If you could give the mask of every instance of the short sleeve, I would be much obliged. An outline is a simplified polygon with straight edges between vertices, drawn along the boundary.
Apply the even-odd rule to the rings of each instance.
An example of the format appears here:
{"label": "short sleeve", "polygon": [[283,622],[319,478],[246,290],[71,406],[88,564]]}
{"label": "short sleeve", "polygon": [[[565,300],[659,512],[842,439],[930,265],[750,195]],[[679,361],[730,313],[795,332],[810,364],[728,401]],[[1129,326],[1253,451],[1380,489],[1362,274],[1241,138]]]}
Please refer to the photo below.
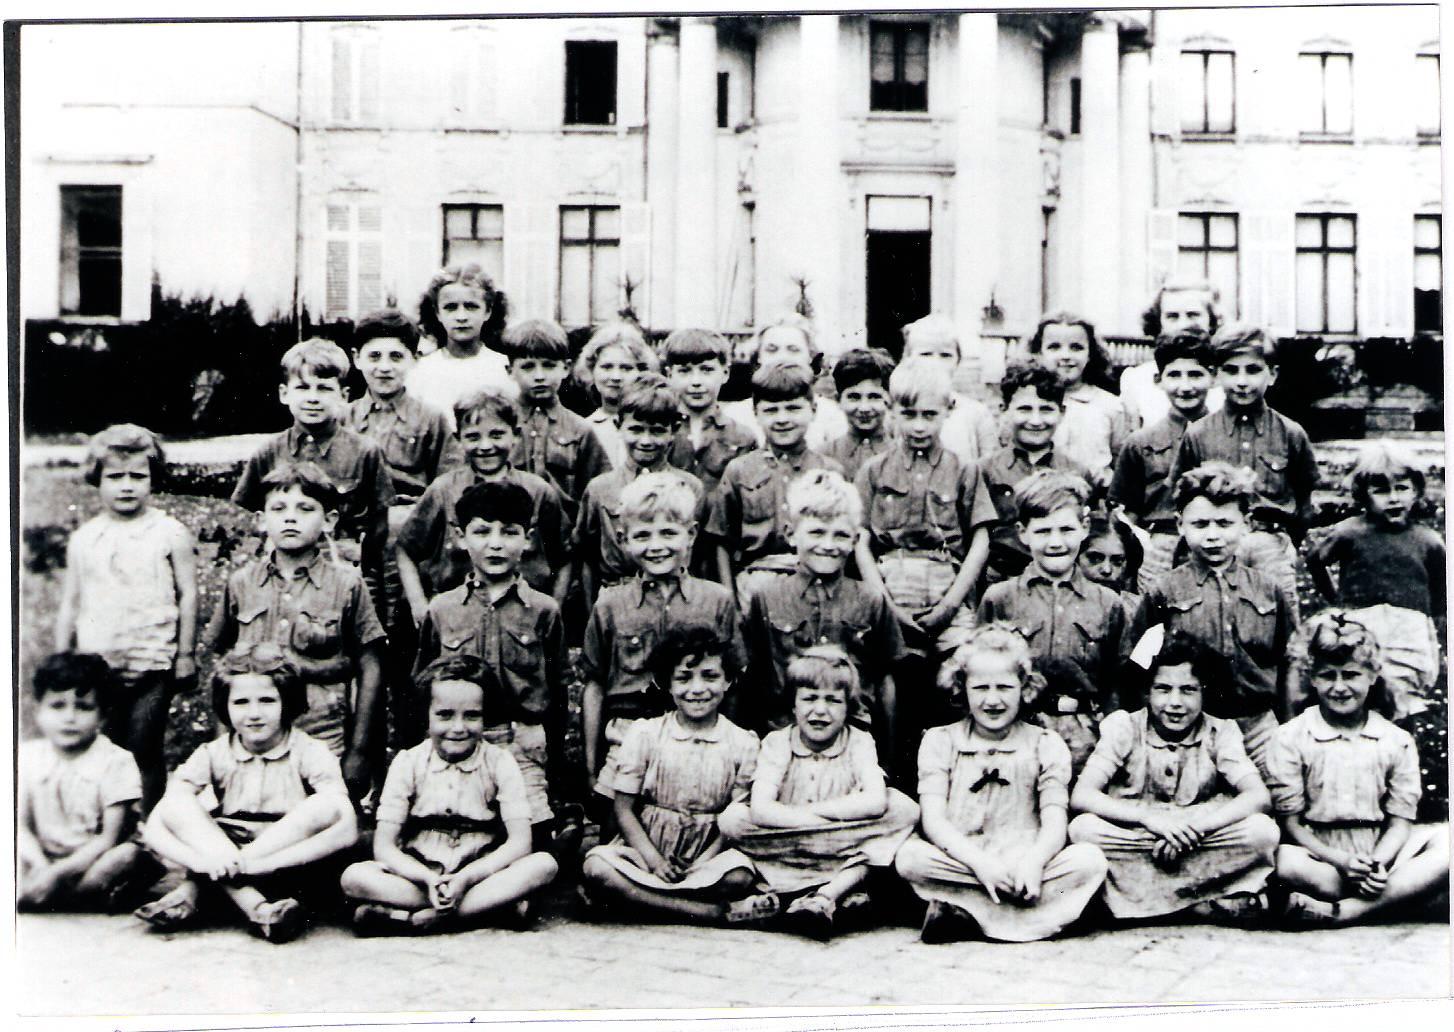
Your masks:
{"label": "short sleeve", "polygon": [[303,738],[304,745],[297,744],[300,735],[296,735],[294,748],[298,750],[298,771],[305,786],[313,795],[336,794],[347,798],[348,792],[343,778],[339,759],[321,742],[315,739]]}
{"label": "short sleeve", "polygon": [[773,789],[773,799],[777,800],[791,760],[790,728],[784,728],[769,734],[762,740],[757,759],[756,771],[753,780],[755,785],[771,785]]}
{"label": "short sleeve", "polygon": [[660,727],[660,718],[633,721],[626,735],[619,752],[614,777],[611,784],[606,786],[618,793],[639,795],[644,783],[646,766],[650,758],[656,735]]}
{"label": "short sleeve", "polygon": [[971,533],[976,529],[996,522],[998,515],[991,496],[976,465],[966,464],[961,469],[960,505],[967,533]]}
{"label": "short sleeve", "polygon": [[263,478],[269,470],[265,457],[271,450],[271,441],[259,451],[248,457],[230,498],[233,503],[243,508],[255,511],[261,507],[262,497],[261,487]]}
{"label": "short sleeve", "polygon": [[423,562],[433,557],[444,539],[446,515],[444,509],[442,482],[436,480],[423,494],[398,532],[396,543],[416,563]]}
{"label": "short sleeve", "polygon": [[613,637],[610,618],[605,597],[598,596],[583,637],[581,655],[581,675],[583,680],[604,686]]}
{"label": "short sleeve", "polygon": [[849,757],[858,791],[863,791],[879,789],[885,787],[885,779],[879,760],[875,743],[871,734],[855,728],[849,728]]}
{"label": "short sleeve", "polygon": [[1090,775],[1103,788],[1111,783],[1119,772],[1127,765],[1134,743],[1135,735],[1132,715],[1124,710],[1118,710],[1105,717],[1100,726],[1098,740],[1091,755],[1086,761],[1080,775],[1083,780]]}
{"label": "short sleeve", "polygon": [[224,654],[231,649],[236,639],[237,627],[234,611],[234,594],[231,576],[224,581],[216,607],[203,634],[203,643],[208,651],[218,655]]}
{"label": "short sleeve", "polygon": [[135,802],[141,798],[141,784],[139,768],[132,754],[124,748],[116,746],[106,765],[105,775],[101,787],[101,802],[104,807]]}
{"label": "short sleeve", "polygon": [[543,556],[552,567],[564,566],[572,552],[573,543],[571,537],[573,527],[568,519],[562,494],[555,486],[547,481],[536,508],[536,533],[539,539]]}
{"label": "short sleeve", "polygon": [[211,747],[213,743],[206,743],[198,747],[173,773],[169,783],[180,785],[197,796],[204,810],[211,812],[217,808],[220,802],[216,792],[215,774],[211,760]]}
{"label": "short sleeve", "polygon": [[736,489],[737,460],[733,459],[724,470],[722,477],[709,500],[706,521],[703,531],[715,538],[728,542],[740,522],[734,517],[738,511]]}
{"label": "short sleeve", "polygon": [[1271,777],[1271,790],[1275,812],[1281,816],[1297,815],[1307,811],[1306,787],[1298,741],[1302,731],[1301,721],[1294,721],[1279,728],[1274,737],[1267,759],[1268,770]]}
{"label": "short sleeve", "polygon": [[365,646],[381,640],[386,636],[378,617],[366,583],[359,577],[351,586],[349,594],[350,624],[354,643],[359,646]]}
{"label": "short sleeve", "polygon": [[734,744],[734,759],[736,770],[732,792],[732,802],[742,802],[748,799],[756,771],[760,748],[760,741],[754,732],[740,729],[738,739]]}
{"label": "short sleeve", "polygon": [[1246,787],[1263,784],[1261,775],[1247,754],[1241,729],[1233,721],[1223,721],[1217,726],[1214,742],[1215,751],[1213,759],[1217,771],[1226,784],[1240,792]]}
{"label": "short sleeve", "polygon": [[506,822],[523,820],[529,821],[531,813],[523,778],[517,762],[507,750],[497,748],[492,751],[492,769],[496,785],[496,805],[501,819]]}
{"label": "short sleeve", "polygon": [[414,750],[405,750],[396,755],[388,770],[376,810],[376,821],[380,824],[387,823],[403,825],[409,815],[416,792],[413,768],[414,764]]}
{"label": "short sleeve", "polygon": [[1413,740],[1408,734],[1400,731],[1392,754],[1386,794],[1382,802],[1382,808],[1386,816],[1403,818],[1411,821],[1417,818],[1417,809],[1421,791],[1421,779],[1417,755]]}
{"label": "short sleeve", "polygon": [[1041,730],[1037,744],[1037,755],[1039,762],[1039,771],[1037,779],[1037,791],[1039,808],[1042,812],[1049,807],[1068,808],[1071,773],[1071,757],[1068,748],[1059,736],[1050,731]]}
{"label": "short sleeve", "polygon": [[947,800],[953,756],[953,744],[951,738],[952,727],[931,728],[923,735],[918,754],[918,793],[921,798],[932,796]]}

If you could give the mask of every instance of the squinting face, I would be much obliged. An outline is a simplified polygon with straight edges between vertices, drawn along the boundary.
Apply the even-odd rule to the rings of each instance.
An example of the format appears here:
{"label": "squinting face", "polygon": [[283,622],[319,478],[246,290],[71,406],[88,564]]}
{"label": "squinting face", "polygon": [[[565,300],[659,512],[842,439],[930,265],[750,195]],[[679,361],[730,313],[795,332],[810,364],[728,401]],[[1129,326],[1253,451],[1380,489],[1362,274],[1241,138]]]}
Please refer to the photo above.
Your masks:
{"label": "squinting face", "polygon": [[1181,739],[1194,728],[1203,711],[1203,689],[1200,681],[1193,672],[1189,663],[1158,667],[1148,691],[1147,702],[1149,716],[1159,736],[1170,741]]}
{"label": "squinting face", "polygon": [[1091,353],[1090,343],[1084,328],[1078,325],[1050,324],[1043,329],[1040,351],[1038,357],[1041,364],[1056,374],[1062,382],[1068,386],[1079,384],[1089,361]]}
{"label": "squinting face", "polygon": [[667,513],[627,522],[623,529],[623,548],[641,571],[648,577],[657,578],[679,575],[687,564],[695,537],[696,528]]}
{"label": "squinting face", "polygon": [[866,380],[842,390],[839,396],[839,403],[851,427],[864,436],[875,435],[881,431],[889,406],[889,393],[880,381]]}
{"label": "squinting face", "polygon": [[149,458],[144,454],[111,454],[102,462],[98,487],[100,497],[104,506],[115,515],[124,517],[136,515],[145,509],[152,492],[152,479]]}
{"label": "squinting face", "polygon": [[403,389],[405,377],[414,360],[413,355],[403,342],[394,338],[376,338],[365,343],[356,353],[355,362],[363,377],[370,392],[377,397],[393,397]]}
{"label": "squinting face", "polygon": [[522,556],[529,542],[527,528],[517,523],[473,518],[461,533],[463,546],[469,557],[473,568],[481,577],[491,580],[502,580],[513,577],[518,572]]}
{"label": "squinting face", "polygon": [[769,445],[780,450],[794,450],[803,443],[814,415],[814,402],[809,398],[793,398],[779,401],[763,400],[754,402],[754,413]]}
{"label": "squinting face", "polygon": [[35,722],[43,737],[55,748],[66,753],[79,753],[88,748],[99,734],[101,718],[100,708],[95,695],[91,693],[79,694],[74,690],[48,692],[37,702],[34,712]]}
{"label": "squinting face", "polygon": [[321,502],[307,495],[296,485],[283,490],[272,489],[267,493],[259,520],[263,531],[272,547],[285,554],[302,553],[316,547],[325,532],[331,529],[336,514],[327,511]]}
{"label": "squinting face", "polygon": [[780,362],[785,362],[800,365],[806,368],[811,368],[812,353],[808,343],[802,332],[790,326],[776,326],[765,331],[761,334],[757,355],[758,366],[763,367]]}
{"label": "squinting face", "polygon": [[1063,414],[1063,406],[1040,396],[1033,386],[1019,388],[1006,405],[1006,417],[1012,441],[1016,446],[1031,452],[1050,447]]}
{"label": "squinting face", "polygon": [[435,752],[446,761],[456,762],[470,757],[484,733],[484,692],[480,686],[466,681],[437,681],[431,687],[431,697],[428,716],[429,735]]}
{"label": "squinting face", "polygon": [[284,733],[282,719],[283,708],[281,694],[271,678],[262,674],[245,673],[234,676],[230,681],[227,707],[229,720],[242,745],[249,751],[256,754],[266,752],[281,742]]}
{"label": "squinting face", "polygon": [[933,397],[926,395],[916,399],[904,399],[895,403],[896,426],[903,440],[913,450],[926,450],[931,448],[939,441],[941,432],[952,406],[949,397]]}
{"label": "squinting face", "polygon": [[436,302],[438,317],[450,340],[454,342],[472,344],[478,341],[490,311],[482,290],[478,287],[455,283],[450,283],[440,288]]}
{"label": "squinting face", "polygon": [[1246,530],[1246,518],[1236,502],[1216,504],[1206,497],[1198,497],[1191,500],[1181,512],[1178,519],[1180,533],[1190,552],[1212,568],[1221,567],[1231,561]]}
{"label": "squinting face", "polygon": [[997,652],[979,651],[969,657],[965,675],[966,705],[976,731],[988,737],[1003,737],[1017,720],[1023,700],[1023,689],[1021,673],[1010,656]]}
{"label": "squinting face", "polygon": [[332,425],[340,416],[345,402],[342,382],[336,377],[319,377],[305,370],[290,377],[287,383],[280,387],[279,395],[282,402],[289,410],[296,423],[305,428],[324,428]]}
{"label": "squinting face", "polygon": [[1400,527],[1407,525],[1419,496],[1419,492],[1411,477],[1403,476],[1390,479],[1380,478],[1370,483],[1366,490],[1369,514],[1377,521],[1389,526]]}
{"label": "squinting face", "polygon": [[1044,573],[1052,577],[1067,576],[1074,568],[1087,532],[1084,514],[1078,506],[1065,506],[1044,516],[1036,517],[1019,526],[1019,537],[1030,552],[1035,565]]}
{"label": "squinting face", "polygon": [[1171,334],[1188,329],[1199,329],[1211,333],[1211,298],[1207,291],[1196,289],[1167,291],[1162,294],[1160,304],[1160,333]]}
{"label": "squinting face", "polygon": [[568,364],[562,359],[527,356],[509,359],[509,372],[520,388],[522,400],[539,405],[548,404],[556,398],[560,387],[568,373]]}
{"label": "squinting face", "polygon": [[1156,374],[1156,381],[1168,397],[1173,409],[1185,417],[1199,417],[1205,410],[1207,396],[1213,381],[1212,372],[1200,363],[1190,359],[1176,359]]}
{"label": "squinting face", "polygon": [[675,427],[670,424],[647,421],[632,413],[621,416],[619,427],[620,435],[630,460],[640,469],[654,469],[665,460],[675,433]]}
{"label": "squinting face", "polygon": [[668,382],[684,407],[693,412],[703,412],[717,402],[720,391],[728,377],[728,367],[720,358],[711,358],[698,361],[675,363],[665,368]]}
{"label": "squinting face", "polygon": [[672,673],[669,692],[679,712],[690,721],[702,721],[708,719],[718,712],[729,685],[720,656],[704,656],[694,662],[689,659],[679,663]]}
{"label": "squinting face", "polygon": [[458,437],[461,448],[470,467],[475,473],[485,476],[498,474],[508,466],[511,454],[519,438],[518,429],[494,415],[481,412],[458,429]]}
{"label": "squinting face", "polygon": [[1125,547],[1119,536],[1113,533],[1107,533],[1087,540],[1083,546],[1080,558],[1080,569],[1089,580],[1117,591],[1122,590],[1127,568],[1127,557]]}
{"label": "squinting face", "polygon": [[1375,679],[1375,673],[1358,662],[1337,663],[1317,662],[1312,668],[1309,678],[1325,718],[1346,722],[1361,719]]}
{"label": "squinting face", "polygon": [[625,348],[614,345],[603,347],[597,355],[596,362],[592,372],[592,379],[603,404],[613,406],[619,403],[626,383],[641,370]]}
{"label": "squinting face", "polygon": [[819,687],[811,685],[800,685],[796,690],[794,700],[794,721],[801,737],[808,746],[816,751],[830,746],[846,725],[848,714],[848,700],[846,690],[836,687]]}
{"label": "squinting face", "polygon": [[853,551],[858,535],[858,527],[845,516],[827,519],[805,514],[792,526],[788,538],[803,565],[814,575],[828,577],[838,575],[843,569],[849,556]]}

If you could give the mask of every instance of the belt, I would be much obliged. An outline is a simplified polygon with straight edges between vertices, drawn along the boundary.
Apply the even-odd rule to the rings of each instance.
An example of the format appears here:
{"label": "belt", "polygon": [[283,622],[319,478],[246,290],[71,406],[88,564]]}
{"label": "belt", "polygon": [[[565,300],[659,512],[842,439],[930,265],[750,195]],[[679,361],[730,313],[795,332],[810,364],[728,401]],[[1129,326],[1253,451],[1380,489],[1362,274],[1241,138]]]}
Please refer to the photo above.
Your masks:
{"label": "belt", "polygon": [[497,833],[501,831],[501,822],[499,818],[484,820],[458,815],[432,815],[407,818],[404,827],[405,836],[411,836],[425,830],[457,835],[472,832],[482,832]]}

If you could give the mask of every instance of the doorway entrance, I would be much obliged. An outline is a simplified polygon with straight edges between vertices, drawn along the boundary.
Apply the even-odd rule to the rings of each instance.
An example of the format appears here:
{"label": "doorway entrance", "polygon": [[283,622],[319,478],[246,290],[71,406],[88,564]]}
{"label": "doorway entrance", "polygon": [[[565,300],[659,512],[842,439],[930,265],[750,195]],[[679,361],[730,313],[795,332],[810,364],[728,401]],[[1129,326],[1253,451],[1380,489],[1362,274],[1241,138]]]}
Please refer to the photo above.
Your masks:
{"label": "doorway entrance", "polygon": [[898,359],[903,351],[902,327],[931,312],[931,252],[930,197],[870,197],[867,201],[866,261],[866,327],[869,346],[882,348]]}

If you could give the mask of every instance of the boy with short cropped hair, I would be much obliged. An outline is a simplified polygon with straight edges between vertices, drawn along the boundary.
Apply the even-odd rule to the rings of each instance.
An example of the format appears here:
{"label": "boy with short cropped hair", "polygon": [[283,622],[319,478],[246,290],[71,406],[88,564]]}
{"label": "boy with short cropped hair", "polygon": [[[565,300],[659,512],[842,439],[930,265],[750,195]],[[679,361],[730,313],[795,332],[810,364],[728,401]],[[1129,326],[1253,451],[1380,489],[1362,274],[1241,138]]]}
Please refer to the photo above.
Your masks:
{"label": "boy with short cropped hair", "polygon": [[206,636],[213,654],[224,655],[236,647],[272,642],[288,650],[306,684],[308,710],[295,721],[296,727],[324,743],[341,760],[345,779],[356,799],[368,789],[374,716],[381,685],[384,634],[361,575],[350,566],[328,560],[319,544],[338,518],[339,496],[325,473],[312,463],[278,465],[263,478],[260,524],[266,538],[265,554],[230,574]]}
{"label": "boy with short cropped hair", "polygon": [[1138,586],[1143,592],[1170,569],[1177,540],[1176,515],[1171,502],[1170,471],[1188,427],[1207,414],[1207,396],[1213,381],[1212,360],[1207,335],[1197,328],[1158,338],[1154,352],[1155,382],[1165,393],[1171,409],[1164,418],[1131,434],[1118,456],[1109,490],[1109,504],[1121,507],[1125,517],[1139,529],[1144,551]]}
{"label": "boy with short cropped hair", "polygon": [[[702,630],[730,643],[737,670],[747,665],[740,619],[729,588],[684,573],[696,534],[697,499],[691,489],[679,477],[660,472],[643,474],[622,489],[620,519],[626,550],[639,571],[635,578],[600,591],[586,629],[580,661],[584,687],[582,707],[585,757],[588,777],[597,778],[597,793],[610,797],[601,786],[611,784],[617,751],[632,721],[666,712],[665,692],[654,690],[649,662],[653,649],[668,631]],[[610,823],[609,812],[601,812],[603,842]]]}
{"label": "boy with short cropped hair", "polygon": [[599,588],[620,583],[635,575],[636,569],[625,550],[620,523],[621,493],[637,477],[647,473],[661,473],[678,477],[689,486],[698,500],[697,524],[706,521],[707,495],[697,477],[669,465],[668,453],[682,416],[677,397],[663,377],[654,373],[642,373],[625,388],[615,414],[615,424],[623,449],[623,465],[595,477],[587,487],[572,540],[585,602],[592,605]]}
{"label": "boy with short cropped hair", "polygon": [[[462,492],[452,512],[472,569],[463,583],[432,598],[420,629],[420,644],[415,663],[416,676],[441,656],[475,655],[490,669],[507,698],[508,722],[486,733],[487,740],[508,746],[523,776],[538,848],[544,848],[553,814],[550,799],[574,799],[564,768],[566,706],[561,669],[565,651],[559,605],[549,596],[530,587],[521,574],[521,562],[535,514],[534,499],[524,487],[507,480],[475,482]],[[423,739],[426,698],[416,698],[413,746]]]}
{"label": "boy with short cropped hair", "polygon": [[520,415],[514,401],[498,390],[486,388],[460,399],[454,410],[456,434],[466,465],[445,472],[430,484],[399,532],[396,554],[404,594],[416,624],[423,621],[429,598],[462,584],[471,567],[459,534],[460,525],[455,510],[464,491],[473,484],[483,482],[511,482],[524,488],[534,501],[534,515],[522,561],[522,575],[534,590],[545,592],[561,603],[569,586],[568,533],[563,500],[557,488],[543,478],[511,466],[520,436]]}
{"label": "boy with short cropped hair", "polygon": [[752,594],[766,581],[790,574],[796,567],[796,558],[787,539],[784,494],[788,483],[808,470],[826,468],[841,472],[837,462],[810,449],[806,437],[815,409],[812,374],[806,367],[793,363],[780,362],[758,368],[752,379],[754,413],[765,436],[766,447],[740,456],[728,464],[712,497],[706,529],[716,543],[718,580],[735,591],[740,607],[745,610]]}
{"label": "boy with short cropped hair", "polygon": [[[1095,694],[1087,699],[1072,690],[1056,695],[1043,692],[1035,707],[1040,711],[1040,723],[1059,734],[1071,752],[1073,769],[1079,770],[1094,747],[1101,715],[1118,707],[1116,684],[1125,618],[1119,594],[1086,578],[1077,564],[1087,533],[1089,485],[1079,477],[1051,470],[1039,470],[1020,482],[1014,492],[1019,536],[1030,554],[1030,563],[1018,577],[987,588],[977,613],[981,624],[1006,621],[1020,628],[1037,660],[1070,661],[1084,673],[1083,686],[1093,687]],[[1077,679],[1061,678],[1067,687]]]}
{"label": "boy with short cropped hair", "polygon": [[329,527],[346,558],[356,560],[381,606],[383,553],[388,537],[389,510],[394,498],[394,489],[384,454],[374,442],[343,425],[347,414],[344,382],[350,369],[350,360],[341,347],[327,339],[313,338],[290,347],[281,360],[280,401],[290,410],[294,424],[270,439],[246,462],[232,496],[232,502],[254,511],[261,510],[266,493],[265,479],[274,468],[285,463],[313,463],[331,480],[338,495],[337,527]]}
{"label": "boy with short cropped hair", "polygon": [[990,530],[989,553],[985,571],[987,583],[993,584],[1019,576],[1029,562],[1029,553],[1019,535],[1014,493],[1017,484],[1036,470],[1049,469],[1076,475],[1091,484],[1091,473],[1057,451],[1053,439],[1064,413],[1065,387],[1054,372],[1036,363],[1012,363],[1003,374],[1001,389],[1010,443],[979,461],[978,471],[998,515]]}
{"label": "boy with short cropped hair", "polygon": [[561,494],[569,527],[576,517],[578,503],[591,479],[612,467],[598,436],[583,418],[561,406],[559,390],[571,370],[571,354],[565,331],[555,323],[534,318],[513,324],[503,334],[502,347],[508,357],[509,373],[519,387],[520,437],[511,460],[517,467],[552,482]]}
{"label": "boy with short cropped hair", "polygon": [[1148,629],[1183,630],[1232,662],[1234,682],[1224,707],[1225,715],[1237,718],[1249,755],[1271,788],[1267,759],[1279,719],[1289,715],[1287,647],[1295,625],[1292,604],[1279,583],[1239,557],[1241,540],[1247,530],[1247,514],[1258,492],[1251,472],[1218,461],[1187,470],[1176,482],[1173,499],[1178,511],[1179,531],[1191,556],[1145,593],[1124,637],[1133,662],[1158,650],[1154,638],[1149,645],[1140,641]]}
{"label": "boy with short cropped hair", "polygon": [[709,496],[714,491],[728,463],[737,457],[758,447],[758,440],[752,430],[725,414],[719,402],[720,391],[730,375],[732,348],[725,338],[711,330],[687,328],[674,331],[663,342],[660,352],[663,371],[676,394],[686,417],[678,427],[667,457],[671,464],[698,477]]}
{"label": "boy with short cropped hair", "polygon": [[894,439],[889,421],[890,400],[888,383],[895,365],[891,356],[882,350],[858,348],[845,352],[833,366],[832,376],[840,405],[848,422],[848,431],[830,442],[822,453],[839,462],[850,484],[864,463],[888,448]]}
{"label": "boy with short cropped hair", "polygon": [[[941,443],[968,464],[994,453],[1000,446],[998,428],[994,415],[983,402],[955,388],[952,398],[952,407],[941,431]],[[931,314],[903,327],[904,345],[903,360],[916,357],[932,360],[940,364],[947,381],[953,383],[963,357],[957,332],[952,321],[943,315]]]}
{"label": "boy with short cropped hair", "polygon": [[1217,383],[1225,391],[1225,407],[1192,425],[1182,440],[1170,477],[1174,484],[1183,473],[1209,462],[1225,462],[1251,472],[1259,492],[1250,505],[1248,531],[1241,541],[1241,558],[1249,565],[1276,579],[1291,605],[1294,623],[1298,613],[1295,542],[1301,542],[1312,514],[1311,496],[1318,483],[1318,470],[1308,435],[1300,425],[1267,406],[1264,396],[1277,377],[1275,344],[1263,330],[1248,324],[1234,324],[1221,328],[1210,342]]}
{"label": "boy with short cropped hair", "polygon": [[893,668],[904,653],[901,631],[885,597],[844,574],[862,526],[862,502],[853,485],[835,471],[822,469],[805,472],[788,486],[786,497],[790,540],[796,552],[796,571],[764,585],[752,598],[745,621],[745,634],[753,664],[741,701],[744,726],[763,732],[790,726],[793,716],[793,700],[787,684],[787,665],[807,648],[823,645],[840,646],[857,667],[862,695],[858,707],[880,740],[880,756],[890,760],[897,708]]}

